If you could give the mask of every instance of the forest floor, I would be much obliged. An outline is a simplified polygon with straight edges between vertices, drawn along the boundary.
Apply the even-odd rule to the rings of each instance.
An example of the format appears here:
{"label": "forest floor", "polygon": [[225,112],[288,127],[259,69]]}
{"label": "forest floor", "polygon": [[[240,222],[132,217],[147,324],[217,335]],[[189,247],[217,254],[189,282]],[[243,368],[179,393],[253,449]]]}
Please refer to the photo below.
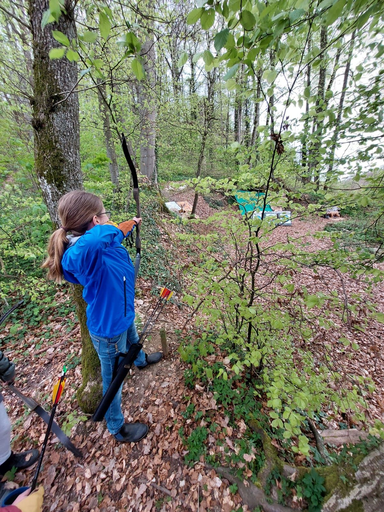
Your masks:
{"label": "forest floor", "polygon": [[[39,481],[45,488],[44,511],[91,511],[95,512],[152,511],[230,512],[241,508],[245,512],[249,510],[237,492],[232,492],[228,481],[206,466],[202,458],[190,467],[185,462],[186,448],[179,433],[180,427],[191,431],[203,421],[185,417],[187,404],[194,403],[199,411],[208,411],[220,428],[208,435],[207,444],[210,452],[223,450],[222,442],[231,450],[247,428],[243,421],[237,422],[236,428],[229,426],[226,413],[222,406],[218,406],[211,392],[198,385],[192,390],[185,386],[184,373],[187,365],[181,361],[177,350],[180,342],[177,334],[183,328],[189,311],[179,307],[182,298],[176,296],[176,303],[168,305],[153,336],[145,345],[145,351],[152,352],[162,349],[158,329],[165,327],[170,349],[170,355],[158,364],[143,371],[133,370],[124,387],[122,404],[126,420],[146,422],[150,428],[147,438],[136,444],[121,444],[116,442],[106,429],[105,424],[82,420],[83,415],[77,406],[75,394],[81,380],[80,364],[69,370],[65,393],[58,406],[56,420],[62,426],[73,426],[70,439],[83,453],[84,459],[77,459],[51,436]],[[56,320],[52,328],[58,335],[56,343],[48,348],[34,349],[39,341],[39,329],[31,330],[25,338],[23,347],[1,346],[7,355],[16,362],[17,370],[16,386],[26,395],[33,397],[49,411],[52,386],[60,374],[64,363],[80,360],[81,342],[78,326],[74,317]],[[367,397],[368,407],[366,413],[369,420],[384,419],[384,401],[382,393],[384,386],[384,347],[383,326],[372,320],[364,331],[354,330],[353,336],[360,349],[353,358],[336,341],[344,334],[351,336],[350,328],[335,314],[335,328],[319,333],[317,343],[332,342],[335,346],[335,357],[339,358],[346,372],[372,377],[376,385],[376,391]],[[13,450],[17,452],[41,445],[45,434],[45,426],[37,415],[28,412],[21,402],[3,387],[5,401],[13,426]],[[278,227],[273,234],[273,243],[289,238],[306,237],[310,251],[329,245],[329,240],[313,238],[313,234],[335,220],[314,217],[304,221],[294,220],[291,227]],[[326,269],[316,276],[310,269],[292,278],[296,286],[305,285],[312,293],[331,282],[334,290],[343,293],[342,283]],[[139,278],[139,285],[142,289],[136,308],[139,315],[144,317],[149,305],[156,300],[150,293],[150,286]],[[33,477],[34,468],[16,473],[15,485],[29,485]],[[379,311],[384,312],[384,284],[377,284],[375,288],[375,299]],[[204,219],[215,211],[200,198],[197,214]],[[193,194],[187,191],[172,193],[172,199],[193,202]],[[351,290],[365,294],[364,283],[347,278]],[[329,418],[328,428],[339,428],[340,418]],[[10,330],[8,324],[2,328],[2,337]],[[68,320],[75,323],[73,329],[68,333]],[[355,320],[366,314],[362,308]],[[221,358],[219,353],[209,357]],[[363,429],[367,425],[353,425]]]}

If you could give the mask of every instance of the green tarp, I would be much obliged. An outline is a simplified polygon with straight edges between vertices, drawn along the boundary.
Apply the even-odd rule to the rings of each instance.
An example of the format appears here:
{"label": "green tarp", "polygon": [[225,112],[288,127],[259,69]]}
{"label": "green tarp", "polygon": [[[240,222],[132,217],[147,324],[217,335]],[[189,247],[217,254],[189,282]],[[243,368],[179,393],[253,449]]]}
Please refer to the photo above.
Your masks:
{"label": "green tarp", "polygon": [[[252,213],[256,211],[262,211],[263,207],[264,199],[265,194],[261,192],[249,191],[240,190],[235,193],[235,198],[239,206],[241,214],[245,215],[248,213]],[[273,211],[270,205],[267,203],[265,210],[267,212]]]}

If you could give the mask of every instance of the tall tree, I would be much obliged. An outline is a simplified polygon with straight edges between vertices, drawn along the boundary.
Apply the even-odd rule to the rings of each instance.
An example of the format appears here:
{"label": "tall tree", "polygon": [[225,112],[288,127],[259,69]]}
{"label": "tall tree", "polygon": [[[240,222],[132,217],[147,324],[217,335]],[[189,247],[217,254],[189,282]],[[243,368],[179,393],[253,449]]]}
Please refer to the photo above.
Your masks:
{"label": "tall tree", "polygon": [[111,180],[115,187],[118,188],[119,182],[119,171],[116,152],[111,126],[110,113],[106,103],[107,94],[105,81],[101,80],[98,80],[98,85],[97,89],[98,95],[99,107],[103,123],[103,129],[107,155],[109,159],[109,169]]}
{"label": "tall tree", "polygon": [[153,36],[148,36],[143,45],[140,54],[143,59],[145,76],[142,80],[137,83],[137,88],[139,101],[140,121],[140,172],[149,178],[150,182],[157,183],[156,166],[156,130],[157,110],[155,90],[156,86],[155,49]]}
{"label": "tall tree", "polygon": [[[33,111],[32,123],[34,130],[35,168],[46,205],[49,211],[52,221],[58,225],[57,204],[62,195],[72,190],[82,188],[82,177],[80,159],[79,104],[76,89],[77,81],[77,64],[66,59],[50,59],[51,50],[57,45],[52,35],[52,29],[60,31],[70,40],[76,38],[76,30],[74,10],[76,5],[76,0],[66,0],[62,11],[56,12],[56,21],[53,25],[43,26],[42,19],[50,5],[48,0],[29,0],[29,16],[32,29],[34,82],[32,107]],[[91,342],[86,324],[85,302],[82,298],[82,287],[75,286],[74,295],[82,334],[82,370],[83,382],[78,394],[79,405],[87,412],[92,412],[97,403],[97,397],[101,395],[101,383],[98,358]]]}
{"label": "tall tree", "polygon": [[333,169],[335,157],[335,153],[341,128],[341,123],[342,117],[345,98],[347,90],[348,81],[350,74],[351,63],[352,59],[354,46],[356,35],[356,30],[352,33],[349,45],[349,49],[347,58],[345,66],[342,89],[340,96],[337,114],[334,131],[332,138],[332,143],[330,151],[328,169],[326,174],[325,187],[332,178]]}
{"label": "tall tree", "polygon": [[[82,178],[80,162],[79,116],[79,107],[78,96],[75,90],[77,79],[77,64],[66,59],[49,59],[49,51],[58,45],[52,34],[51,26],[42,27],[42,17],[49,7],[49,0],[29,0],[29,13],[33,42],[33,59],[34,91],[32,103],[32,124],[34,131],[35,167],[42,193],[52,219],[58,224],[57,211],[57,202],[62,195],[70,190],[82,188]],[[76,38],[76,27],[74,13],[77,0],[65,0],[64,8],[57,22],[53,23],[53,29],[59,31],[67,36],[69,40]]]}

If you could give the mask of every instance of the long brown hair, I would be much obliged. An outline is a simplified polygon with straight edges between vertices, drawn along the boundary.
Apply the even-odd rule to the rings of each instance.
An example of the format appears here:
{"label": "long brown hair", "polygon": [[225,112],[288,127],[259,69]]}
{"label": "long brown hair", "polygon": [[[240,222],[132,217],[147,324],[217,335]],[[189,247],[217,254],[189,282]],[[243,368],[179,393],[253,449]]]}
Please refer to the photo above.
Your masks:
{"label": "long brown hair", "polygon": [[58,207],[58,212],[62,226],[53,233],[50,238],[48,244],[48,256],[41,267],[48,269],[48,278],[60,283],[63,277],[63,272],[61,262],[65,247],[68,242],[67,233],[69,231],[76,236],[83,235],[95,215],[101,213],[103,204],[100,198],[93,194],[79,190],[75,190],[66,194],[59,200]]}

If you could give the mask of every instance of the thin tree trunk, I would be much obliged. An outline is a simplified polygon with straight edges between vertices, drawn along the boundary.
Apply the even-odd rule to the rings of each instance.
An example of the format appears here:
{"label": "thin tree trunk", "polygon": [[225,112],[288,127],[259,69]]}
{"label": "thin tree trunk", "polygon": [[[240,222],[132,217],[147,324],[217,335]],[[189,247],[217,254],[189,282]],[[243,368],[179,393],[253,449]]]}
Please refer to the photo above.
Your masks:
{"label": "thin tree trunk", "polygon": [[332,143],[330,151],[329,163],[325,183],[325,189],[327,184],[331,179],[333,170],[335,155],[336,148],[340,131],[344,102],[348,84],[348,80],[350,72],[351,61],[352,59],[355,39],[356,33],[356,29],[352,34],[350,44],[344,75],[343,84],[340,98],[339,102],[337,119],[336,120],[334,133],[332,139]]}
{"label": "thin tree trunk", "polygon": [[116,152],[111,128],[110,117],[109,111],[105,101],[107,97],[106,86],[104,82],[98,79],[98,93],[99,107],[103,123],[103,129],[106,147],[107,156],[109,159],[109,169],[111,180],[115,187],[115,189],[118,189],[119,181],[119,171]]}
{"label": "thin tree trunk", "polygon": [[[319,168],[320,162],[320,157],[319,152],[323,130],[323,120],[321,120],[316,116],[313,122],[313,128],[312,135],[314,140],[311,147],[310,153],[309,170],[309,174],[313,177],[313,181],[317,184],[317,188],[319,188],[320,178],[320,172]],[[316,113],[318,114],[324,110],[325,100],[325,84],[327,67],[325,55],[325,51],[327,44],[327,27],[323,26],[321,29],[320,38],[320,68],[318,86],[316,105]]]}
{"label": "thin tree trunk", "polygon": [[[272,95],[269,100],[268,106],[267,123],[267,127],[270,123],[270,133],[273,134],[274,132],[274,99],[275,99],[274,95]],[[274,69],[275,67],[275,54],[274,50],[270,50],[270,69]]]}
{"label": "thin tree trunk", "polygon": [[240,86],[240,90],[236,89],[235,95],[234,116],[234,137],[236,141],[240,143],[242,140],[242,135],[243,113],[243,103],[241,94],[243,89],[243,67],[242,65],[238,78],[238,82]]}
{"label": "thin tree trunk", "polygon": [[[306,115],[304,125],[304,132],[302,138],[302,159],[301,164],[303,168],[303,172],[301,177],[303,184],[310,183],[310,175],[308,169],[308,150],[309,128],[309,97],[306,100],[306,106],[305,113]],[[312,65],[308,64],[306,72],[306,87],[310,92],[311,86],[311,66]],[[311,39],[309,36],[308,41],[308,54],[311,50]]]}
{"label": "thin tree trunk", "polygon": [[[208,86],[207,97],[203,100],[204,109],[203,107],[204,117],[204,122],[198,161],[196,173],[196,178],[200,177],[202,169],[204,158],[206,144],[209,132],[210,132],[213,116],[214,90],[215,76],[213,72],[208,72]],[[191,216],[195,215],[199,195],[196,191],[194,198],[193,206],[192,207]]]}
{"label": "thin tree trunk", "polygon": [[261,96],[261,80],[263,69],[258,69],[256,76],[257,83],[256,88],[256,94],[254,106],[253,128],[252,129],[251,144],[252,148],[254,146],[259,135],[257,130],[260,124],[260,104],[259,100]]}
{"label": "thin tree trunk", "polygon": [[[251,137],[250,130],[250,125],[249,104],[249,99],[247,98],[244,103],[244,133],[243,142],[246,147],[250,146]],[[246,80],[245,86],[246,84],[246,88],[248,88],[248,85]]]}
{"label": "thin tree trunk", "polygon": [[141,121],[140,148],[140,172],[149,178],[151,182],[155,183],[156,175],[155,169],[156,163],[156,156],[155,152],[156,142],[156,132],[157,108],[155,94],[156,81],[155,64],[155,56],[154,41],[153,37],[149,37],[144,43],[141,52],[144,63],[145,78],[138,83],[138,93],[139,97]]}

